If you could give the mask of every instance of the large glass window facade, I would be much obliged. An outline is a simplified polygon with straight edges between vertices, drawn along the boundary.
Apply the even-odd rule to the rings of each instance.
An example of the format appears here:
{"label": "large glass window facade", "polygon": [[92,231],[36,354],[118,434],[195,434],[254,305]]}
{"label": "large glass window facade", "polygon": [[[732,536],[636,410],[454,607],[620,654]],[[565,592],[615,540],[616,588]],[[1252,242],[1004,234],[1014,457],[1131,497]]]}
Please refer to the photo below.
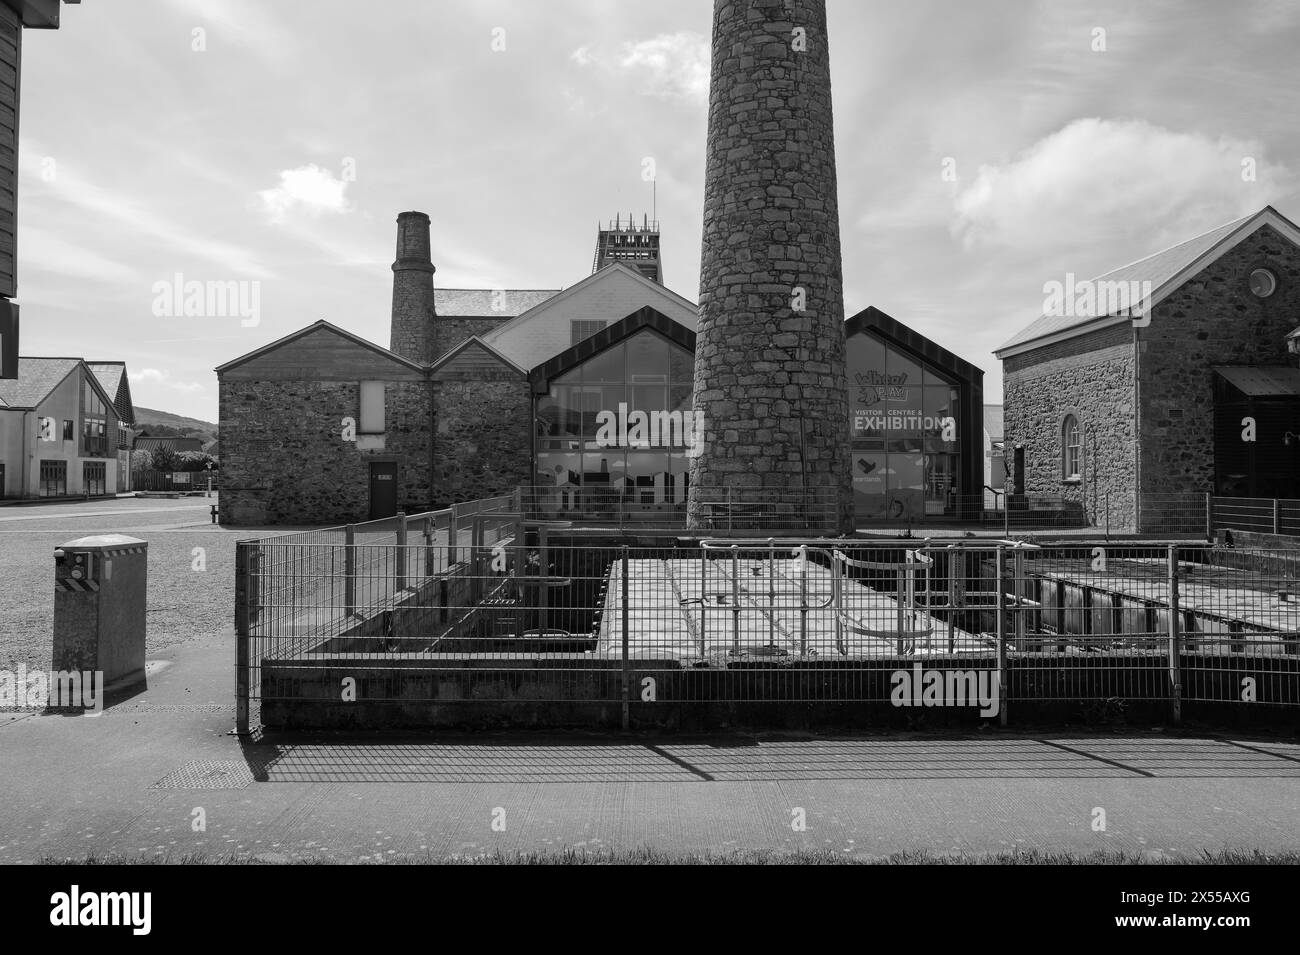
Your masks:
{"label": "large glass window facade", "polygon": [[[852,441],[852,468],[856,515],[860,525],[863,520],[910,520],[956,513],[960,468],[958,429],[961,420],[957,382],[866,332],[859,332],[847,341],[847,365]],[[963,489],[968,494],[979,489]]]}
{"label": "large glass window facade", "polygon": [[665,510],[685,508],[688,476],[688,453],[695,435],[692,405],[694,354],[649,329],[643,329],[551,381],[549,393],[535,398],[536,484],[548,510],[597,512],[615,507]]}

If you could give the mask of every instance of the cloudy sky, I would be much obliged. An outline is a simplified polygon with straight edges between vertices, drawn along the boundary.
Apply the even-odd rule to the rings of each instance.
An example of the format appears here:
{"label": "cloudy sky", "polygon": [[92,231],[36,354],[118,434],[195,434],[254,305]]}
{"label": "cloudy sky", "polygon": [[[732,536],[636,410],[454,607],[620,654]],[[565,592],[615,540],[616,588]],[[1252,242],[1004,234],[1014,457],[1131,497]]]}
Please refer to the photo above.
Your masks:
{"label": "cloudy sky", "polygon": [[[588,275],[598,220],[651,210],[643,160],[653,158],[669,288],[697,299],[711,3],[706,0],[659,0],[652,4],[580,0],[391,0],[370,6],[339,0],[87,0],[65,8],[59,31],[25,31],[23,56],[18,249],[24,354],[126,360],[136,404],[216,420],[216,365],[321,318],[387,345],[396,213],[410,208],[431,214],[436,283],[449,287],[563,288]],[[991,351],[1040,313],[1046,281],[1090,277],[1269,204],[1300,220],[1300,5],[1288,0],[1063,3],[1020,0],[829,0],[829,15],[847,313],[875,305],[985,369],[988,400],[1001,400],[1000,371]],[[241,283],[244,309],[207,317],[168,313],[178,275],[181,282]]]}

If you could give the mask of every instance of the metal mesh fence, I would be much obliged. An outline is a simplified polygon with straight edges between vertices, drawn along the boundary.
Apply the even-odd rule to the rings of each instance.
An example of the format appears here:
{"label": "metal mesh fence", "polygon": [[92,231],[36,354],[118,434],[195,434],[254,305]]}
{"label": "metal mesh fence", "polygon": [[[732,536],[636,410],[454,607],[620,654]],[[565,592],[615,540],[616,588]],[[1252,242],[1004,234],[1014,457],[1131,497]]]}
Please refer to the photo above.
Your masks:
{"label": "metal mesh fence", "polygon": [[1021,706],[1071,702],[1105,715],[1139,703],[1167,705],[1176,719],[1189,703],[1292,705],[1300,703],[1300,557],[1291,552],[1218,548],[1207,544],[1085,541],[1037,545],[1009,540],[659,538],[653,546],[620,544],[612,534],[591,536],[511,511],[486,509],[451,530],[434,514],[409,518],[382,542],[325,531],[239,544],[240,714],[273,726],[313,721],[344,726],[364,707],[388,707],[405,712],[472,703],[525,723],[542,706],[583,712],[674,704],[869,704],[892,707],[967,707],[1004,720]]}

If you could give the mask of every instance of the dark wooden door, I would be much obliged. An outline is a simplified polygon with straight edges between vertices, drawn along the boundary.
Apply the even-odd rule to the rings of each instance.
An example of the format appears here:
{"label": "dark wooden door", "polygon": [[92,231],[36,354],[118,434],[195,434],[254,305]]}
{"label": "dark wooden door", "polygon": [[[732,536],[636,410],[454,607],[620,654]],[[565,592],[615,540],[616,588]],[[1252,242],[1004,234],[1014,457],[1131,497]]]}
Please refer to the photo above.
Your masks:
{"label": "dark wooden door", "polygon": [[397,464],[393,462],[370,462],[369,495],[370,506],[369,519],[374,520],[395,516],[397,512]]}

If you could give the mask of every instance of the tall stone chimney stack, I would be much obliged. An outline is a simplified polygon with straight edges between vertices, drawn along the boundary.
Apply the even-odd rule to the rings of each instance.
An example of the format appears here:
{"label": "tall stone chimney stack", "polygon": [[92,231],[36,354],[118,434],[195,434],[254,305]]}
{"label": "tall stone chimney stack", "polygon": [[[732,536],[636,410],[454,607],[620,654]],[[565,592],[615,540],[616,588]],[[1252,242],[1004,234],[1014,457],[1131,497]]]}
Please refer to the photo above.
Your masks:
{"label": "tall stone chimney stack", "polygon": [[430,230],[430,217],[422,212],[409,211],[398,214],[396,257],[392,266],[393,282],[390,340],[390,350],[413,361],[426,364],[434,360],[434,306],[433,275],[436,270],[431,261]]}
{"label": "tall stone chimney stack", "polygon": [[704,442],[691,461],[688,525],[706,527],[705,501],[717,501],[729,487],[734,501],[773,503],[813,497],[830,505],[808,512],[814,533],[833,533],[853,530],[842,276],[825,0],[715,0],[713,27],[701,275],[694,386],[695,410],[703,413]]}

